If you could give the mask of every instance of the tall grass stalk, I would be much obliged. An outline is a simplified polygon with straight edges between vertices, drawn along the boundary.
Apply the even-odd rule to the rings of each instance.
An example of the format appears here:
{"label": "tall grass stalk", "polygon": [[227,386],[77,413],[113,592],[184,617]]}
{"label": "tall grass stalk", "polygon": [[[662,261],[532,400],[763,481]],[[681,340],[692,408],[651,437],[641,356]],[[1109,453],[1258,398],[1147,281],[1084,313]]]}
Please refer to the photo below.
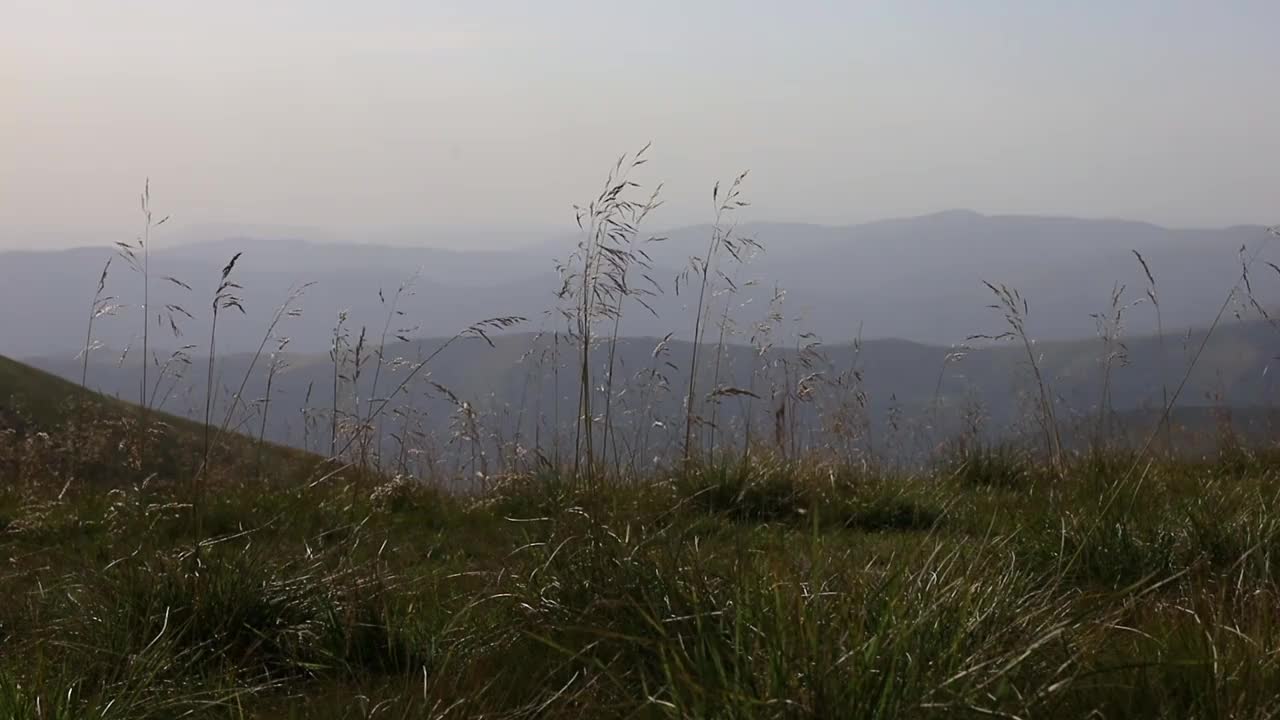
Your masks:
{"label": "tall grass stalk", "polygon": [[[613,326],[609,337],[604,391],[605,405],[603,420],[603,433],[600,457],[602,463],[607,461],[610,436],[615,436],[615,456],[617,443],[613,417],[615,394],[615,374],[617,366],[616,352],[618,343],[624,304],[629,297],[655,317],[657,313],[645,298],[659,294],[662,290],[649,274],[652,268],[648,255],[642,247],[637,247],[636,236],[639,226],[646,216],[660,205],[659,195],[663,186],[659,185],[646,202],[637,207],[627,209],[629,216],[622,225],[623,231],[618,237],[623,252],[613,260],[612,277],[617,279],[615,306],[613,308]],[[631,276],[635,271],[649,284],[641,286],[633,282]],[[650,237],[644,243],[661,242],[666,239]],[[615,457],[615,474],[620,474],[620,465]]]}
{"label": "tall grass stalk", "polygon": [[[403,296],[413,296],[413,286],[421,272],[416,271],[398,287],[389,304],[382,290],[378,293],[380,304],[388,309],[376,351],[376,364],[369,395],[371,399],[365,404],[372,410],[372,400],[378,397],[378,388],[385,364],[385,352],[389,336],[407,345],[410,341],[409,336],[418,331],[418,326],[404,327],[396,327],[393,332],[392,323],[404,317],[406,313],[399,307]],[[370,442],[380,452],[382,444],[382,426],[380,422]],[[362,450],[362,457],[367,455],[367,444]],[[365,425],[373,421],[369,418],[364,418]]]}
{"label": "tall grass stalk", "polygon": [[[278,347],[281,351],[289,339],[279,337],[277,331],[283,319],[301,317],[302,311],[298,305],[306,292],[315,283],[307,283],[290,288],[285,299],[276,309],[263,335],[242,376],[228,408],[219,427],[219,435],[226,433],[242,403],[245,390],[269,343],[273,341],[277,342]],[[242,289],[233,283],[218,291],[226,294],[224,299],[225,307],[236,307],[243,315],[244,311],[238,300],[230,291]],[[240,257],[238,252],[229,267]],[[224,276],[223,283],[227,282]]]}
{"label": "tall grass stalk", "polygon": [[[1156,280],[1147,262],[1141,253],[1136,248],[1133,252],[1148,282],[1146,296],[1150,301],[1155,313],[1159,359],[1158,364],[1158,371],[1160,379],[1161,397],[1161,408],[1169,405],[1169,394],[1165,335],[1162,312]],[[1167,419],[1163,417],[1156,431],[1163,430],[1165,437],[1165,453],[1173,452],[1172,428]]]}
{"label": "tall grass stalk", "polygon": [[[578,419],[575,432],[573,474],[594,483],[598,458],[595,449],[595,417],[593,406],[596,384],[591,366],[596,324],[602,320],[614,320],[614,332],[610,352],[606,398],[611,394],[614,349],[625,298],[632,297],[644,302],[630,281],[629,274],[633,265],[648,269],[648,255],[636,245],[639,224],[657,205],[660,186],[644,202],[630,199],[629,191],[640,186],[630,179],[631,174],[647,161],[645,157],[649,144],[632,156],[622,155],[611,170],[599,195],[585,206],[575,206],[576,222],[583,235],[573,255],[558,267],[563,281],[556,296],[566,305],[560,312],[568,323],[569,336],[578,346],[576,373],[578,377]],[[641,275],[656,290],[658,284],[642,271]]]}
{"label": "tall grass stalk", "polygon": [[722,250],[741,262],[741,253],[745,247],[757,247],[752,239],[736,237],[736,223],[726,221],[739,209],[746,207],[748,203],[740,198],[742,184],[748,173],[744,172],[735,178],[722,198],[719,182],[713,187],[713,204],[715,208],[715,219],[707,249],[702,257],[691,257],[688,266],[677,280],[676,287],[678,295],[682,279],[687,286],[691,279],[699,284],[695,313],[687,395],[683,455],[684,464],[688,464],[692,459],[694,425],[698,418],[698,407],[696,391],[696,380],[699,367],[699,349],[704,339],[709,292],[713,292],[711,270],[718,267],[717,261]]}
{"label": "tall grass stalk", "polygon": [[1179,382],[1163,408],[1156,426],[1143,443],[1125,477],[1126,483],[1133,476],[1151,448],[1162,427],[1168,423],[1174,406],[1185,389],[1211,338],[1247,280],[1250,268],[1257,260],[1272,238],[1280,236],[1280,227],[1267,228],[1264,237],[1249,256],[1244,256],[1245,246],[1241,247],[1241,263],[1242,267],[1240,279],[1230,288],[1210,325],[1204,333]]}
{"label": "tall grass stalk", "polygon": [[1101,454],[1107,441],[1112,435],[1111,419],[1114,414],[1114,408],[1112,400],[1112,380],[1113,372],[1117,365],[1124,366],[1128,361],[1128,350],[1122,338],[1123,330],[1123,314],[1129,306],[1123,302],[1125,286],[1117,284],[1112,290],[1108,311],[1104,313],[1095,313],[1090,316],[1095,320],[1097,332],[1103,346],[1101,388],[1093,444],[1095,453]]}
{"label": "tall grass stalk", "polygon": [[257,446],[256,475],[260,481],[262,478],[262,463],[266,440],[266,432],[268,425],[274,380],[278,374],[288,368],[288,364],[283,354],[291,339],[286,337],[280,339],[275,349],[271,354],[269,358],[264,394],[261,403],[261,415]]}
{"label": "tall grass stalk", "polygon": [[339,424],[339,407],[341,370],[344,359],[344,347],[349,346],[349,336],[345,327],[348,316],[347,311],[340,311],[333,332],[329,354],[332,370],[332,390],[330,415],[330,434],[329,457],[336,460],[338,451],[337,447]]}
{"label": "tall grass stalk", "polygon": [[[404,378],[384,397],[376,399],[376,404],[370,411],[367,417],[367,422],[380,418],[394,400],[405,391],[425,368],[438,356],[459,341],[470,338],[480,339],[491,348],[495,347],[490,333],[509,329],[524,322],[525,318],[521,316],[499,316],[475,323],[456,333],[438,346],[429,354],[411,365]],[[344,455],[359,438],[353,433],[348,437],[343,445],[330,455],[331,460]],[[335,370],[335,388],[337,375]]]}
{"label": "tall grass stalk", "polygon": [[350,381],[352,392],[352,405],[350,415],[350,432],[358,447],[356,466],[362,469],[367,468],[368,434],[368,426],[361,412],[360,381],[364,364],[367,359],[365,352],[367,333],[367,327],[362,325],[352,352],[352,371]]}
{"label": "tall grass stalk", "polygon": [[99,278],[96,291],[90,306],[84,345],[80,355],[82,363],[81,388],[87,388],[88,371],[91,352],[100,346],[93,341],[93,331],[95,322],[98,318],[113,314],[118,306],[114,304],[115,297],[105,294],[107,278],[113,258],[109,257],[104,265]]}
{"label": "tall grass stalk", "polygon": [[1062,442],[1053,399],[1049,385],[1041,370],[1040,361],[1026,327],[1026,321],[1029,314],[1029,305],[1024,297],[1016,290],[1003,285],[997,285],[984,281],[984,285],[996,296],[998,302],[990,307],[1001,312],[1009,330],[996,335],[972,335],[968,340],[987,340],[996,341],[1012,339],[1018,342],[1025,351],[1027,362],[1031,370],[1038,394],[1039,406],[1037,416],[1053,471],[1060,475],[1063,471]]}
{"label": "tall grass stalk", "polygon": [[147,437],[149,430],[148,367],[151,360],[149,343],[151,310],[150,303],[151,278],[150,267],[151,232],[168,221],[169,215],[155,222],[151,206],[148,177],[144,182],[144,189],[140,197],[141,210],[144,220],[142,232],[134,243],[116,242],[118,253],[142,279],[143,296],[141,309],[142,321],[142,364],[139,383],[139,410],[140,416],[138,446],[139,464],[145,468]]}
{"label": "tall grass stalk", "polygon": [[203,437],[203,459],[201,471],[192,476],[196,486],[193,490],[192,510],[195,545],[197,549],[203,538],[203,488],[211,467],[212,413],[214,401],[217,326],[220,312],[227,309],[237,309],[244,315],[245,310],[236,292],[243,288],[229,278],[242,253],[236,253],[222,270],[211,304],[210,339],[209,337]]}

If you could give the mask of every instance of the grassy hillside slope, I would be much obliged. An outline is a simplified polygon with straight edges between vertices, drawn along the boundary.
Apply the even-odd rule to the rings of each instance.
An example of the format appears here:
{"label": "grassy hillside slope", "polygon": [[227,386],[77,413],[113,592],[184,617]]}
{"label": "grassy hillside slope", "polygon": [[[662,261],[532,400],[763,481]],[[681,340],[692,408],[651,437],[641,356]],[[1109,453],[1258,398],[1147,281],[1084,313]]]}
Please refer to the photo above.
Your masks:
{"label": "grassy hillside slope", "polygon": [[[68,483],[83,479],[111,484],[140,480],[148,474],[162,481],[180,481],[196,473],[204,461],[205,429],[202,424],[154,410],[143,414],[137,406],[87,390],[74,383],[0,355],[0,431],[0,443],[12,446],[8,453],[15,472],[21,458],[23,479],[51,483]],[[210,478],[216,482],[246,476],[262,478],[294,478],[319,466],[322,459],[294,449],[213,428],[210,433]]]}
{"label": "grassy hillside slope", "polygon": [[10,423],[16,423],[21,415],[38,424],[45,425],[60,421],[65,404],[89,395],[78,386],[61,378],[0,355],[0,418]]}
{"label": "grassy hillside slope", "polygon": [[[1059,473],[1035,455],[997,448],[959,447],[926,471],[906,474],[763,454],[737,461],[653,470],[643,482],[581,481],[555,469],[504,478],[465,498],[370,474],[315,475],[314,457],[282,452],[279,466],[264,469],[229,450],[218,462],[217,488],[203,494],[184,472],[199,453],[192,426],[173,421],[140,456],[134,447],[136,411],[102,400],[102,413],[89,423],[63,413],[41,429],[0,433],[0,718],[948,718],[957,717],[1262,718],[1280,715],[1280,496],[1280,460],[1242,447],[1206,463],[1098,453],[1070,457]],[[3,397],[84,399],[74,387],[6,361]],[[113,484],[74,482],[87,456]],[[231,448],[257,449],[241,438]]]}

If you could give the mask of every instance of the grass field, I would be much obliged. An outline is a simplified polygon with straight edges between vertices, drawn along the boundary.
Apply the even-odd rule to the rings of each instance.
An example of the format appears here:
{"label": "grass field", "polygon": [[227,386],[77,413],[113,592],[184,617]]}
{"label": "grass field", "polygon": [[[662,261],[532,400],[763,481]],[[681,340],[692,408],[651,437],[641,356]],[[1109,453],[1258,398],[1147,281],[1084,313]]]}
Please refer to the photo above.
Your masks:
{"label": "grass field", "polygon": [[199,469],[199,427],[156,416],[147,468],[136,465],[137,416],[123,404],[93,399],[67,384],[5,360],[0,377],[0,718],[71,718],[963,717],[1258,718],[1280,715],[1280,516],[1276,516],[1279,458],[1238,449],[1204,462],[1150,460],[1123,453],[1073,454],[1060,474],[1019,451],[981,448],[953,453],[925,470],[906,474],[755,456],[656,471],[646,482],[585,481],[557,471],[503,479],[481,494],[452,495],[240,438],[224,439],[208,469]]}

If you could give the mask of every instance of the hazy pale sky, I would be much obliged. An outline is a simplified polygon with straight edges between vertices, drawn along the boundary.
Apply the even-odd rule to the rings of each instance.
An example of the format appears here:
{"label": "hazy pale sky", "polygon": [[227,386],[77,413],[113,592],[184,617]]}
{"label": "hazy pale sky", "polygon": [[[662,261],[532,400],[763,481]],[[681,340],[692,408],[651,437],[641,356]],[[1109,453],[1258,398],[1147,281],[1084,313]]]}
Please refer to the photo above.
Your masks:
{"label": "hazy pale sky", "polygon": [[712,182],[749,168],[753,219],[845,222],[963,207],[981,211],[1127,217],[1177,225],[1280,222],[1280,2],[1270,0],[865,2],[648,0],[644,2],[282,1],[0,0],[0,244],[11,246],[60,232],[128,233],[136,226],[138,190],[150,175],[156,206],[182,222],[272,223],[350,230],[391,226],[572,227],[572,203],[590,198],[617,154],[654,141],[645,181],[666,181],[665,225],[707,220]]}

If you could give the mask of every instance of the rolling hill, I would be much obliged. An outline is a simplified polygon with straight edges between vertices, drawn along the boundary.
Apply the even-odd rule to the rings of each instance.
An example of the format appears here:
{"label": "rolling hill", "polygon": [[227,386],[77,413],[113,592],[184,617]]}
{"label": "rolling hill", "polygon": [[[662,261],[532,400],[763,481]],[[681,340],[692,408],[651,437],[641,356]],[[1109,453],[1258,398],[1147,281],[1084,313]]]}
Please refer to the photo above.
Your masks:
{"label": "rolling hill", "polygon": [[[128,471],[142,467],[141,457],[146,456],[148,471],[162,481],[184,482],[199,470],[204,457],[205,427],[194,420],[152,410],[145,415],[146,440],[139,431],[144,421],[138,406],[82,388],[78,384],[0,355],[0,432],[8,435],[7,441],[28,442],[30,464],[45,462],[50,479],[88,478],[100,483],[114,484],[141,481],[145,477]],[[262,443],[238,433],[221,433],[212,429],[210,458],[216,465],[216,476],[222,479],[255,477],[283,481],[304,477],[324,461],[319,457],[271,442]]]}

